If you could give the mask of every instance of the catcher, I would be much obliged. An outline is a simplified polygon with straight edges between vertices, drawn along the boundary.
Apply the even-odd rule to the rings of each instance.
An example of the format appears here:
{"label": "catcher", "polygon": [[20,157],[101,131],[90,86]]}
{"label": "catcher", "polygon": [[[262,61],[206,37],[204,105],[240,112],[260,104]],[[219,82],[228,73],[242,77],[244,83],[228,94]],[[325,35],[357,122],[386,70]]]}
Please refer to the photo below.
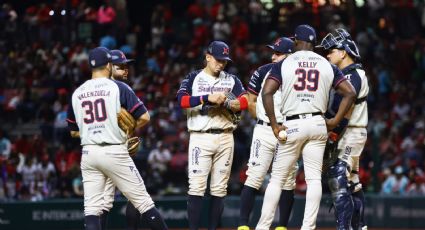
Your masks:
{"label": "catcher", "polygon": [[[367,139],[367,132],[366,128],[368,121],[367,96],[369,91],[368,79],[364,70],[359,62],[361,58],[357,46],[348,32],[343,29],[337,29],[332,33],[330,33],[322,40],[321,47],[328,51],[327,58],[340,69],[353,86],[357,95],[356,101],[339,126],[332,131],[327,145],[328,155],[324,160],[328,164],[327,173],[328,183],[332,194],[335,211],[337,227],[338,230],[347,229],[360,230],[366,230],[367,226],[364,217],[364,208],[365,202],[363,192],[358,173],[359,167],[359,159]],[[330,118],[337,112],[341,99],[340,95],[334,94],[332,102],[326,116]]]}

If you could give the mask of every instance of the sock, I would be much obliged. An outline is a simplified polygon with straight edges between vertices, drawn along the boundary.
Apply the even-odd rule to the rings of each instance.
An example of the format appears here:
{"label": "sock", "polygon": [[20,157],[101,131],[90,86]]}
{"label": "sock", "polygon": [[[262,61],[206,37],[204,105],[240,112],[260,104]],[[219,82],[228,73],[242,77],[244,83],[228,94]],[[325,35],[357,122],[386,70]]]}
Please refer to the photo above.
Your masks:
{"label": "sock", "polygon": [[137,229],[141,215],[139,211],[139,210],[136,209],[131,202],[127,202],[126,212],[127,230],[137,230]]}
{"label": "sock", "polygon": [[199,228],[201,216],[202,208],[202,196],[198,196],[190,195],[188,197],[187,207],[188,215],[189,229],[192,230],[196,230]]}
{"label": "sock", "polygon": [[107,219],[108,217],[109,211],[105,210],[103,210],[102,215],[101,213],[100,218],[101,230],[106,230],[107,228],[107,221],[108,223]]}
{"label": "sock", "polygon": [[292,209],[292,208],[294,201],[294,190],[282,190],[282,192],[279,203],[279,207],[280,215],[279,222],[278,226],[287,227]]}
{"label": "sock", "polygon": [[255,195],[257,190],[251,187],[245,185],[242,190],[241,195],[240,205],[240,209],[239,226],[248,226],[249,222],[249,217],[252,211],[255,201]]}
{"label": "sock", "polygon": [[220,222],[222,213],[224,208],[224,197],[211,196],[210,216],[209,225],[208,229],[211,230],[215,230],[218,226]]}
{"label": "sock", "polygon": [[147,222],[147,223],[151,230],[167,230],[168,228],[158,210],[154,207],[142,214],[143,219]]}
{"label": "sock", "polygon": [[101,228],[100,218],[99,216],[91,215],[87,215],[89,216],[85,216],[85,230],[100,230]]}

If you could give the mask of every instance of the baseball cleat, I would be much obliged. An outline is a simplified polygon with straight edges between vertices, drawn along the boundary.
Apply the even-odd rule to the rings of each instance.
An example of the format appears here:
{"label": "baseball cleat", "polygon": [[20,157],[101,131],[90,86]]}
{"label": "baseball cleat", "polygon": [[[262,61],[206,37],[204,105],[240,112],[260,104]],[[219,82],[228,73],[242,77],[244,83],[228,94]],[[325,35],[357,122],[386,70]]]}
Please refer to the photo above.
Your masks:
{"label": "baseball cleat", "polygon": [[239,226],[237,230],[249,230],[249,226],[243,225],[244,226]]}

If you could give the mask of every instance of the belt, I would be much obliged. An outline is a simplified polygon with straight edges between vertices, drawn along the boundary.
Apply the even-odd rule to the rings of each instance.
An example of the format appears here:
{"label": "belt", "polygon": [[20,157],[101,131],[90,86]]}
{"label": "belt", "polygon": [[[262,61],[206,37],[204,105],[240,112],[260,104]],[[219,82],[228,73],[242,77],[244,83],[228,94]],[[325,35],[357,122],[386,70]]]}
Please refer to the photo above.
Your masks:
{"label": "belt", "polygon": [[322,115],[322,113],[320,112],[315,112],[313,113],[297,114],[296,115],[286,116],[286,121],[298,119],[303,119],[318,115]]}
{"label": "belt", "polygon": [[[271,126],[271,124],[262,120],[257,120],[257,124],[262,125]],[[282,125],[282,123],[278,123],[278,125]]]}
{"label": "belt", "polygon": [[207,130],[193,131],[190,132],[204,133],[215,134],[230,133],[233,132],[233,129],[231,128],[227,128],[229,129],[209,129]]}

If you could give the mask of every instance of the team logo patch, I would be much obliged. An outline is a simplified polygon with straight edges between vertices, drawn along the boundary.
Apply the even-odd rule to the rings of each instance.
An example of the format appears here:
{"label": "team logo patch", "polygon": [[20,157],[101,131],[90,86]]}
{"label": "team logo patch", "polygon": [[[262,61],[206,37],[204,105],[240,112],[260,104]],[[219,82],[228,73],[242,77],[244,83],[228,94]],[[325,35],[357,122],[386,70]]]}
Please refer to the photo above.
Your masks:
{"label": "team logo patch", "polygon": [[192,151],[192,165],[199,165],[199,156],[201,152],[201,149],[199,147],[195,147]]}
{"label": "team logo patch", "polygon": [[228,56],[229,52],[229,48],[223,47],[223,53],[221,54],[227,54]]}

